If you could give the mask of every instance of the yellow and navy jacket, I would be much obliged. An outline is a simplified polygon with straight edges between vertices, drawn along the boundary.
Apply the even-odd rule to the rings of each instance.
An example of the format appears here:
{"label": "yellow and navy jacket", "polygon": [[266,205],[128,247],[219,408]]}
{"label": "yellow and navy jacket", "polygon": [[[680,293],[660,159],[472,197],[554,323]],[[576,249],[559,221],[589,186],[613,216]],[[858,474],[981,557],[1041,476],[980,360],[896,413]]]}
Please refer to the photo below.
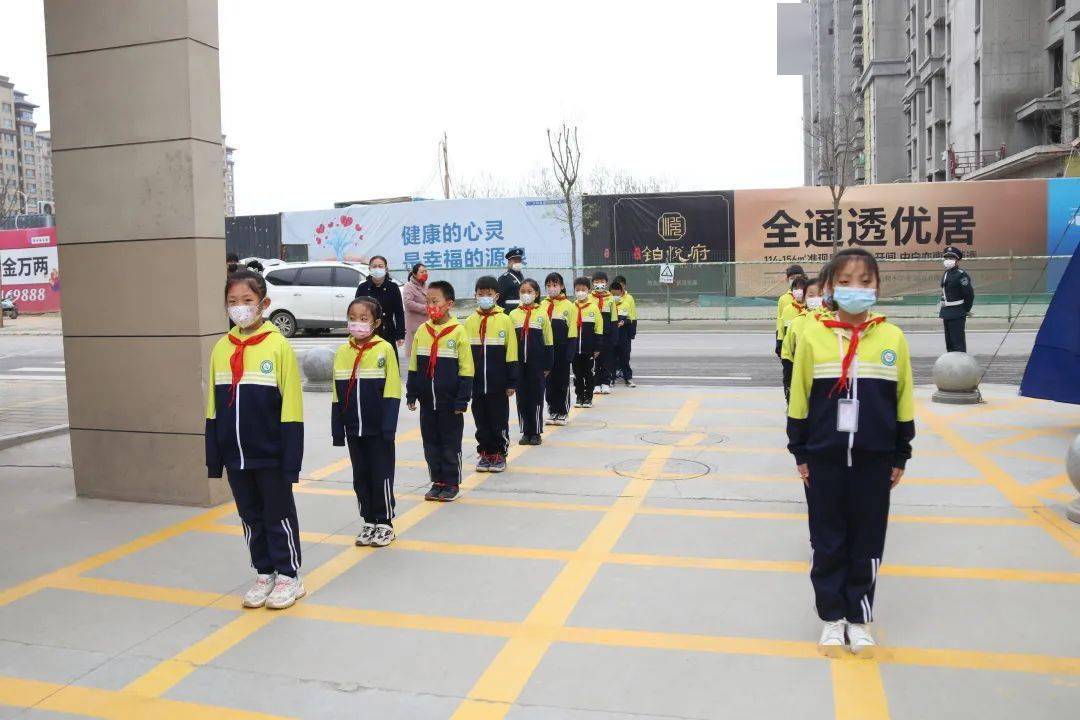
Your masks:
{"label": "yellow and navy jacket", "polygon": [[590,296],[587,300],[574,303],[571,319],[573,338],[573,352],[577,355],[591,355],[600,350],[605,330],[604,318],[594,299]]}
{"label": "yellow and navy jacket", "polygon": [[573,302],[567,299],[564,294],[555,299],[546,296],[539,304],[541,309],[551,322],[553,342],[556,347],[566,345],[571,337],[576,337],[576,321]]}
{"label": "yellow and navy jacket", "polygon": [[793,300],[788,303],[782,311],[780,317],[780,326],[778,332],[778,339],[782,341],[786,335],[791,324],[795,319],[801,316],[805,313],[806,309],[804,305]]}
{"label": "yellow and navy jacket", "polygon": [[637,321],[636,299],[627,290],[620,301],[616,302],[618,320],[624,323],[620,331],[621,337],[632,340],[636,337]]}
{"label": "yellow and navy jacket", "polygon": [[[536,375],[552,369],[554,357],[554,348],[552,326],[544,310],[538,305],[532,305],[530,314],[526,308],[519,307],[511,311],[510,318],[513,322],[521,350],[522,374]],[[527,312],[529,316],[529,335],[525,337],[525,321]]]}
{"label": "yellow and navy jacket", "polygon": [[776,323],[776,341],[783,341],[783,330],[784,326],[783,321],[784,313],[790,304],[794,302],[794,298],[790,290],[788,290],[778,298],[777,304]]}
{"label": "yellow and navy jacket", "polygon": [[818,322],[822,319],[830,319],[832,315],[831,311],[823,308],[816,310],[802,313],[793,319],[788,327],[783,340],[781,354],[781,361],[788,363],[793,363],[799,337],[806,324],[812,322]]}
{"label": "yellow and navy jacket", "polygon": [[[465,328],[471,345],[475,376],[473,382],[473,397],[491,394],[504,394],[507,389],[516,389],[519,375],[518,344],[514,325],[508,314],[497,305],[487,313],[479,309],[466,319]],[[483,339],[479,333],[483,324],[484,330]]]}
{"label": "yellow and navy jacket", "polygon": [[[915,435],[914,418],[913,379],[908,344],[901,330],[887,321],[872,325],[863,332],[849,374],[849,390],[832,394],[832,390],[840,376],[842,359],[849,345],[850,331],[827,327],[821,322],[808,323],[804,326],[796,348],[787,423],[788,447],[800,465],[811,455],[835,455],[842,458],[849,450],[891,455],[893,466],[903,468],[911,455],[911,442]],[[856,398],[859,403],[858,432],[852,433],[837,431],[837,406],[841,395]]]}
{"label": "yellow and navy jacket", "polygon": [[618,319],[618,307],[611,292],[607,290],[601,292],[593,290],[590,297],[597,306],[605,321],[604,337],[602,341],[604,345],[613,346],[617,344],[619,336]]}
{"label": "yellow and navy jacket", "polygon": [[303,408],[300,372],[293,349],[274,324],[265,321],[258,329],[247,335],[240,335],[239,328],[233,327],[228,334],[242,340],[266,332],[270,333],[261,343],[245,347],[243,373],[230,405],[232,374],[230,361],[236,348],[226,336],[219,339],[211,351],[205,433],[206,461],[209,477],[222,477],[223,467],[231,470],[280,469],[285,478],[297,483],[301,467],[304,441]]}
{"label": "yellow and navy jacket", "polygon": [[[417,328],[412,346],[406,390],[407,402],[431,403],[435,409],[466,410],[471,397],[474,374],[473,356],[467,332],[456,319],[451,317],[444,325],[436,325],[429,321]],[[429,378],[427,372],[434,342],[428,328],[437,335],[449,328],[450,332],[438,340],[437,360],[434,377]]]}
{"label": "yellow and navy jacket", "polygon": [[350,393],[348,389],[354,364],[360,351],[368,342],[350,341],[339,347],[334,358],[334,381],[332,393],[331,426],[333,445],[342,446],[346,444],[346,436],[380,436],[387,440],[392,440],[396,432],[401,396],[401,384],[396,350],[389,342],[375,335],[370,341],[376,343],[364,351],[356,368],[355,384]]}

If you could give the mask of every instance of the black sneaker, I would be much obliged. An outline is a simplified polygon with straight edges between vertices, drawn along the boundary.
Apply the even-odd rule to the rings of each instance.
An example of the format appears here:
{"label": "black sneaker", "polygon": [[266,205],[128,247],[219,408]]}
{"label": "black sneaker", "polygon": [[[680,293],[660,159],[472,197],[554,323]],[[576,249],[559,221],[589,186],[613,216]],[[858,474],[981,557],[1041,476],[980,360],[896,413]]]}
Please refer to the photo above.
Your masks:
{"label": "black sneaker", "polygon": [[542,435],[538,434],[532,437],[532,445],[537,446],[542,445]]}
{"label": "black sneaker", "polygon": [[531,436],[523,435],[519,440],[519,445],[523,446],[532,444],[531,441]]}
{"label": "black sneaker", "polygon": [[442,486],[442,490],[437,499],[442,502],[452,502],[459,496],[459,489],[457,485],[451,485],[447,484]]}
{"label": "black sneaker", "polygon": [[425,501],[437,501],[441,499],[441,495],[444,487],[442,484],[434,483],[424,497]]}

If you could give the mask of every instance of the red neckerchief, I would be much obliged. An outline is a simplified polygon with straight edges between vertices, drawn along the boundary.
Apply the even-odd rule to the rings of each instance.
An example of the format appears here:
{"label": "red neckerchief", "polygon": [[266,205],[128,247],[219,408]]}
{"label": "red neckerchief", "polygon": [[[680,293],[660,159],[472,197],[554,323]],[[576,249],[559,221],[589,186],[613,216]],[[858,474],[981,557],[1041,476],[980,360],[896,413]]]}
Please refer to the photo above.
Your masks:
{"label": "red neckerchief", "polygon": [[534,307],[527,309],[523,309],[524,315],[524,321],[522,339],[522,343],[527,342],[530,328],[531,316],[536,307]]}
{"label": "red neckerchief", "polygon": [[230,393],[228,405],[232,407],[234,403],[238,385],[244,375],[244,352],[247,347],[259,344],[273,332],[268,331],[240,341],[236,336],[230,334],[226,335],[235,348],[230,359],[231,377]]}
{"label": "red neckerchief", "polygon": [[432,339],[427,370],[427,376],[430,380],[434,378],[436,366],[438,358],[438,348],[439,340],[452,332],[456,325],[455,323],[451,323],[445,328],[437,334],[430,323],[425,323],[425,327]]}
{"label": "red neckerchief", "polygon": [[792,306],[796,308],[800,313],[804,312],[806,308],[806,306],[798,302],[793,300],[792,302]]}
{"label": "red neckerchief", "polygon": [[607,297],[608,296],[598,291],[594,291],[591,295],[597,299],[600,312],[603,312],[604,308],[604,302]]}
{"label": "red neckerchief", "polygon": [[353,337],[349,341],[349,346],[357,352],[352,368],[346,391],[344,402],[339,410],[343,414],[349,402],[350,397],[355,387],[357,381],[356,376],[357,369],[365,352],[379,343],[378,339],[369,341],[363,345],[358,345]]}
{"label": "red neckerchief", "polygon": [[550,320],[553,316],[553,312],[555,304],[560,298],[554,298],[554,299],[550,297],[546,299],[548,303],[547,314]]}
{"label": "red neckerchief", "polygon": [[848,373],[858,346],[861,333],[873,325],[880,323],[885,320],[885,316],[877,316],[867,320],[858,326],[838,320],[823,320],[822,323],[825,327],[846,329],[851,331],[852,335],[848,349],[842,360],[841,375],[829,393],[829,398],[837,391],[842,392],[848,387]]}
{"label": "red neckerchief", "polygon": [[579,338],[581,336],[581,332],[583,325],[583,311],[588,305],[588,301],[584,301],[585,305],[584,306],[579,302],[575,303],[578,310],[577,319],[577,326]]}
{"label": "red neckerchief", "polygon": [[480,338],[482,346],[485,342],[487,321],[491,316],[496,315],[498,311],[494,309],[490,311],[485,312],[479,309],[478,308],[477,314],[481,316],[479,331]]}

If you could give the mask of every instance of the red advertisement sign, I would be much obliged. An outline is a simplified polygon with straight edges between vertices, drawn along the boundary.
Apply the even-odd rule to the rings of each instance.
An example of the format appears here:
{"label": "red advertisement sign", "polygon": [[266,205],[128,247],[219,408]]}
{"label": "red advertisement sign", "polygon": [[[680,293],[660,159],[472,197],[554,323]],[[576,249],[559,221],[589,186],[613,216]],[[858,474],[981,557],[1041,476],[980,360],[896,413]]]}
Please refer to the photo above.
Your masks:
{"label": "red advertisement sign", "polygon": [[56,228],[50,227],[0,231],[0,293],[3,297],[14,299],[21,313],[59,312],[61,304]]}

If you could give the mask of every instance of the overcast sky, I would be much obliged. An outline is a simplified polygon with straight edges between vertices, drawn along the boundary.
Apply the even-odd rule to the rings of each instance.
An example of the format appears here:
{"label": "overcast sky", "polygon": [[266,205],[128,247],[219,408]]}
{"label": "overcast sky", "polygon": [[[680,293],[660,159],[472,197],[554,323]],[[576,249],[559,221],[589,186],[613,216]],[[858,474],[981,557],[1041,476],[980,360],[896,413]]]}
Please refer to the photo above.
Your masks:
{"label": "overcast sky", "polygon": [[[467,0],[384,3],[347,0],[220,0],[222,128],[236,149],[237,214],[323,208],[336,201],[402,195],[441,196],[436,164],[439,137],[448,132],[452,179],[470,179],[486,174],[513,188],[548,160],[544,130],[565,120],[580,127],[584,169],[598,164],[637,176],[666,178],[682,191],[802,185],[800,78],[775,75],[775,0],[650,1],[552,0],[532,4]],[[0,75],[7,75],[38,104],[39,128],[49,126],[43,14],[40,0],[0,0],[0,15],[11,29],[0,48]]]}

